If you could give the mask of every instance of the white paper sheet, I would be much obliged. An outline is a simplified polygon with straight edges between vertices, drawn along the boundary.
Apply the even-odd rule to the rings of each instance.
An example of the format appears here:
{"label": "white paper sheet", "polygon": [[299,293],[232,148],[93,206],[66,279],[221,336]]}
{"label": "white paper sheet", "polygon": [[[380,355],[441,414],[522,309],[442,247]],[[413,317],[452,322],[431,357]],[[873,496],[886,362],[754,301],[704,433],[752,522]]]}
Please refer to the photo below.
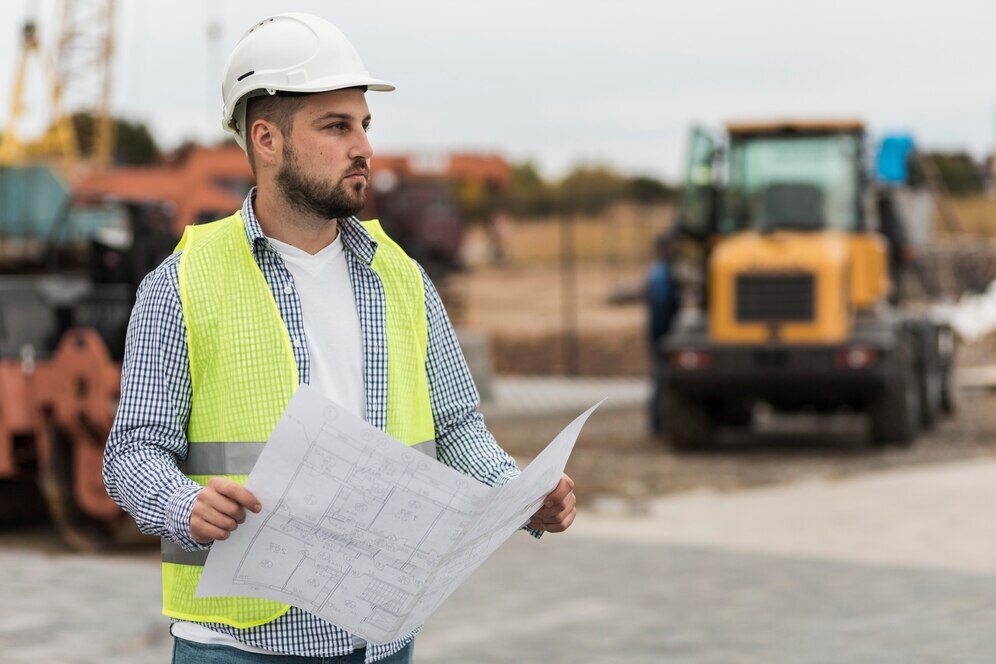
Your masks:
{"label": "white paper sheet", "polygon": [[261,513],[251,514],[226,540],[213,543],[196,596],[251,596],[275,600],[307,610],[373,643],[387,643],[405,635],[424,622],[446,598],[541,506],[543,498],[557,485],[582,426],[601,401],[573,420],[516,479],[501,487],[491,488],[395,440],[303,385],[298,388],[245,484],[262,503]]}

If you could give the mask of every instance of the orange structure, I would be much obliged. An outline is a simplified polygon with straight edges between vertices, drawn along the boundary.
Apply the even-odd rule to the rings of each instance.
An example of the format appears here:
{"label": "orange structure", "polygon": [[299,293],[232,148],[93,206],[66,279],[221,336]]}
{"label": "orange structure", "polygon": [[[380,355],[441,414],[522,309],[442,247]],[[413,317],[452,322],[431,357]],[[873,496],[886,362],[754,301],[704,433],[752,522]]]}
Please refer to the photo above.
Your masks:
{"label": "orange structure", "polygon": [[[243,151],[234,144],[215,147],[194,146],[173,162],[161,166],[119,168],[87,174],[75,183],[74,189],[80,196],[110,195],[128,199],[158,201],[173,204],[176,213],[175,226],[179,234],[184,226],[222,218],[239,208],[254,179]],[[454,153],[430,160],[416,154],[375,154],[370,168],[374,174],[387,171],[400,178],[432,176],[443,180],[481,184],[494,189],[504,189],[511,183],[511,166],[502,156],[490,154]]]}
{"label": "orange structure", "polygon": [[162,166],[117,168],[88,174],[74,184],[76,192],[79,196],[109,195],[129,199],[157,201],[173,204],[175,211],[175,228],[178,234],[187,225],[223,218],[240,208],[245,195],[253,185],[254,179],[245,155],[238,146],[203,147],[197,146],[190,149],[174,162]]}

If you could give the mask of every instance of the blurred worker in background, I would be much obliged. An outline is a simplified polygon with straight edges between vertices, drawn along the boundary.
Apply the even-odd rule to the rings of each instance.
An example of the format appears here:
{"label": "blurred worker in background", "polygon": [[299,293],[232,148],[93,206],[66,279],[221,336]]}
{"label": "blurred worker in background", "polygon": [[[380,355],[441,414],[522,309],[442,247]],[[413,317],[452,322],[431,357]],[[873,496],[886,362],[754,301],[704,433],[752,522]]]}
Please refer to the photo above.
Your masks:
{"label": "blurred worker in background", "polygon": [[[301,609],[253,597],[195,597],[210,543],[224,539],[262,505],[243,483],[299,383],[306,383],[343,408],[407,444],[490,486],[504,485],[519,473],[514,460],[498,446],[478,410],[479,397],[437,292],[423,270],[373,221],[360,223],[354,215],[364,207],[373,151],[367,135],[371,119],[364,93],[394,90],[392,84],[371,77],[348,39],[328,21],[308,14],[282,14],[259,22],[243,35],[228,61],[223,84],[223,125],[246,152],[257,181],[240,211],[224,219],[187,228],[176,252],[141,282],[128,329],[118,412],[105,450],[104,481],[110,496],[135,518],[142,532],[162,536],[163,612],[173,618],[174,664],[268,661],[276,653],[280,662],[411,662],[415,632],[391,643],[373,644]],[[527,524],[533,534],[565,531],[576,517],[573,483],[566,475]]]}
{"label": "blurred worker in background", "polygon": [[667,362],[663,352],[663,341],[670,330],[679,309],[680,302],[678,285],[672,264],[674,253],[674,240],[672,232],[668,231],[661,234],[655,239],[654,256],[648,271],[645,289],[645,297],[648,310],[648,329],[651,355],[655,370],[652,398],[649,407],[649,420],[651,433],[657,437],[667,432],[663,416],[667,406],[664,402]]}

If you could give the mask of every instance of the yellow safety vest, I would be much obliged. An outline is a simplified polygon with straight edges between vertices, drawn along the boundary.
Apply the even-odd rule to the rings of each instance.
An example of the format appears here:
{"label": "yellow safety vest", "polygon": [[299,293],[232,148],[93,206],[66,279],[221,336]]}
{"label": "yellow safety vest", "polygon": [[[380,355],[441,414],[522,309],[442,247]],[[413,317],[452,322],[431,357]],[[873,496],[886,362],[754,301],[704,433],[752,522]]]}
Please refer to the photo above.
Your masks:
{"label": "yellow safety vest", "polygon": [[[245,233],[241,212],[219,221],[187,227],[175,251],[183,250],[178,263],[179,290],[187,337],[192,399],[187,432],[188,456],[180,469],[201,486],[216,475],[243,483],[299,383],[298,371],[288,332],[266,280],[254,258]],[[427,330],[423,281],[420,271],[403,250],[386,235],[377,220],[362,223],[378,244],[371,266],[378,277],[385,297],[388,382],[386,432],[408,445],[434,455],[434,428],[426,374]],[[245,597],[195,598],[195,593],[207,552],[186,552],[165,538],[163,542],[163,614],[182,620],[223,623],[241,629],[271,622],[289,610],[289,606],[268,600]]]}

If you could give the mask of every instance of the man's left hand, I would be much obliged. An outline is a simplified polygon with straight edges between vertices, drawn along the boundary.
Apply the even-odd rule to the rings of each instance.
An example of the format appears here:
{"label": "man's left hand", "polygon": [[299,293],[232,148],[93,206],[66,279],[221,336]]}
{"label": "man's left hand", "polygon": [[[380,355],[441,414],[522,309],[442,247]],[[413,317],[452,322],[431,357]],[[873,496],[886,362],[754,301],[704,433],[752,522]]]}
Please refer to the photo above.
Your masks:
{"label": "man's left hand", "polygon": [[576,517],[576,498],[573,491],[574,483],[570,477],[564,474],[556,488],[545,497],[544,504],[532,517],[527,526],[535,531],[562,532],[568,529]]}

